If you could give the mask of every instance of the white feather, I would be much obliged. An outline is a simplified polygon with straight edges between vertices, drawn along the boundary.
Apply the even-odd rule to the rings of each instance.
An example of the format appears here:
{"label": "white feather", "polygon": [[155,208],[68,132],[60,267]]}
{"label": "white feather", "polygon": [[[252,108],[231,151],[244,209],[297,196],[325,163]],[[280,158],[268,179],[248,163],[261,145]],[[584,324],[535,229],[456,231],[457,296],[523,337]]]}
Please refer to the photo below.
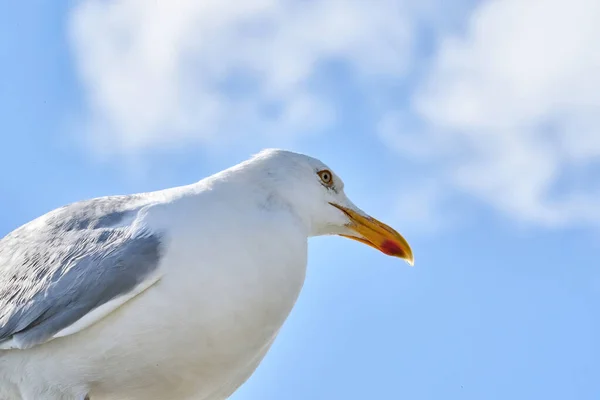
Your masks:
{"label": "white feather", "polygon": [[135,291],[105,304],[58,333],[53,340],[28,350],[0,351],[0,399],[80,399],[88,393],[93,400],[127,399],[164,400],[194,399],[215,400],[227,398],[250,376],[265,355],[295,303],[304,282],[307,257],[307,238],[312,235],[336,232],[348,221],[343,214],[329,205],[330,200],[349,205],[338,176],[337,190],[326,190],[314,173],[326,167],[316,159],[293,153],[271,151],[262,153],[251,160],[192,185],[155,193],[156,203],[136,222],[153,231],[166,232],[168,238],[158,274],[137,287]]}

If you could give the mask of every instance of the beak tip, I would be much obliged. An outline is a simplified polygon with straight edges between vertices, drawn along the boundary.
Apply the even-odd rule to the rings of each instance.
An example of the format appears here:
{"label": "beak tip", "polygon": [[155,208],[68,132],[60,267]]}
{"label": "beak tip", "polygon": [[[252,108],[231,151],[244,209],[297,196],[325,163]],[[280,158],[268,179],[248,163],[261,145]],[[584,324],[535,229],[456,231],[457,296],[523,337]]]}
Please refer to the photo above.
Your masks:
{"label": "beak tip", "polygon": [[380,249],[383,253],[388,255],[393,256],[400,258],[404,260],[412,267],[414,266],[414,257],[411,250],[406,248],[408,246],[404,246],[400,243],[397,243],[390,240],[386,240],[382,245]]}

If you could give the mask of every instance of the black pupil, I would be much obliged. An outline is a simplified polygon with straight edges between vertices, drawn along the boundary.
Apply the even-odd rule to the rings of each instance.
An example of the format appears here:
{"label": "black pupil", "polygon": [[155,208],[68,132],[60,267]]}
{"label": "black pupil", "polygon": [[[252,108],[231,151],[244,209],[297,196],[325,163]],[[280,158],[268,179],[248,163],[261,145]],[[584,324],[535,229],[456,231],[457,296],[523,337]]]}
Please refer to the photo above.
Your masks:
{"label": "black pupil", "polygon": [[329,175],[328,173],[324,173],[322,176],[323,180],[325,181],[329,181],[330,179]]}

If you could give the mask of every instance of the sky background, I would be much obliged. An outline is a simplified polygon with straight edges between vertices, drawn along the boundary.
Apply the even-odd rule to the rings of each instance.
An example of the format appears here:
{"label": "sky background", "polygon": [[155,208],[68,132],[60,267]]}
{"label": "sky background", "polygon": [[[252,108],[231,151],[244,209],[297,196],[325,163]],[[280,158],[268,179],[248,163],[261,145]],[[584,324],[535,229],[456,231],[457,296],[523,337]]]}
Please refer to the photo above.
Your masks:
{"label": "sky background", "polygon": [[307,281],[300,298],[269,354],[249,381],[233,396],[233,400],[306,399],[598,399],[600,395],[600,264],[600,50],[600,3],[596,0],[505,0],[501,1],[383,0],[248,0],[241,2],[178,0],[167,2],[87,0],[63,2],[5,2],[0,9],[0,236],[54,208],[73,201],[104,195],[140,192],[191,183],[242,160],[266,147],[282,147],[319,157],[344,179],[349,197],[366,211],[398,229],[412,243],[415,267],[339,237],[311,238]]}

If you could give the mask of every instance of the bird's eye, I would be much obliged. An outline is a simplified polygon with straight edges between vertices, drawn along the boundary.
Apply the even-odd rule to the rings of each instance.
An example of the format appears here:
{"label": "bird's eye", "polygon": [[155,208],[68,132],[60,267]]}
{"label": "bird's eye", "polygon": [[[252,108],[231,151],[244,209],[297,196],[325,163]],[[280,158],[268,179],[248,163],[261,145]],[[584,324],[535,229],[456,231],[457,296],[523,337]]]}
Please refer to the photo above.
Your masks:
{"label": "bird's eye", "polygon": [[323,184],[324,184],[327,186],[331,186],[333,182],[332,174],[330,171],[326,170],[321,170],[323,171],[319,171],[318,174]]}

